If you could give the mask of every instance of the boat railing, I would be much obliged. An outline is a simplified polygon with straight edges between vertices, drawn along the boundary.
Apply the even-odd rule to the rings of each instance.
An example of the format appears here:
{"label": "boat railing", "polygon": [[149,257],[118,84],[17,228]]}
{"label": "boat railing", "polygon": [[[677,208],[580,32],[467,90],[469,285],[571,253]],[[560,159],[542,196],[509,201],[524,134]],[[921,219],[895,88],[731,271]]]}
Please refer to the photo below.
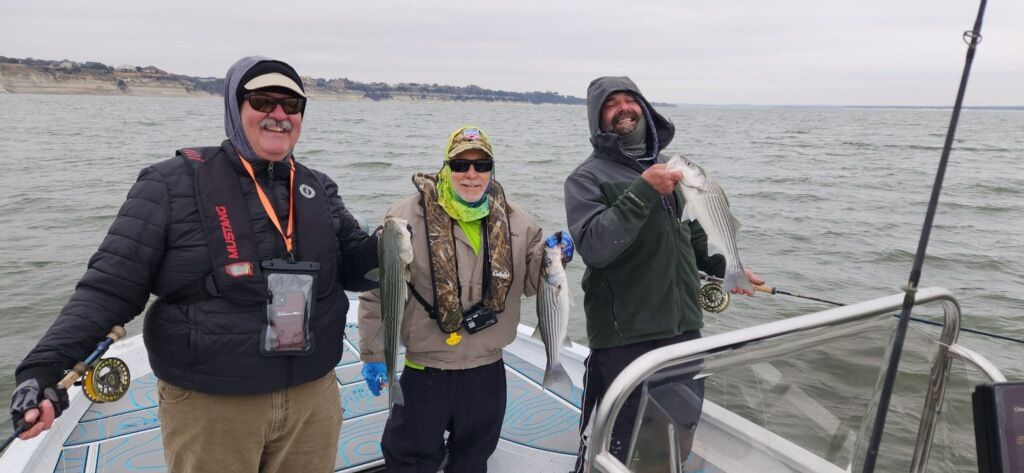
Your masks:
{"label": "boat railing", "polygon": [[[798,350],[831,344],[857,333],[868,333],[867,324],[894,319],[891,315],[901,307],[905,296],[901,293],[890,296],[709,336],[699,339],[654,350],[640,357],[622,371],[610,386],[595,412],[587,460],[592,470],[607,473],[631,473],[630,469],[610,452],[612,427],[628,396],[642,386],[646,396],[645,382],[673,369],[688,370],[693,379],[711,378],[730,369],[758,363],[760,358],[781,357]],[[933,359],[909,472],[916,473],[925,471],[952,364],[957,359],[977,369],[988,379],[995,382],[1006,381],[999,370],[981,355],[957,344],[960,327],[960,307],[952,293],[945,288],[925,288],[917,291],[914,302],[917,306],[938,303],[943,311],[943,327],[937,342],[938,349]],[[859,462],[851,458],[843,470]],[[890,356],[889,350],[884,350],[883,361]]]}

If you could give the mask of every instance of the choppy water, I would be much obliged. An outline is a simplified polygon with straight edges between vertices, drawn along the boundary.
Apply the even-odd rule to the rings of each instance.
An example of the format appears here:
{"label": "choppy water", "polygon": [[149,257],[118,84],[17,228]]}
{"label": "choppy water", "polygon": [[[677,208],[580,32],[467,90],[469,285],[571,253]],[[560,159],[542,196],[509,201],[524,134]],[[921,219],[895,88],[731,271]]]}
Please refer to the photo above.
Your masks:
{"label": "choppy water", "polygon": [[[846,303],[897,293],[908,277],[949,117],[949,111],[877,109],[717,109],[663,108],[678,128],[671,150],[684,153],[718,177],[743,225],[738,242],[744,263],[782,289]],[[10,114],[0,130],[0,329],[0,394],[13,388],[13,369],[51,323],[69,295],[142,166],[170,157],[177,147],[218,144],[223,136],[222,102],[217,99],[0,95],[0,106]],[[484,128],[494,140],[498,163],[497,176],[513,199],[533,214],[548,232],[565,228],[561,181],[591,150],[583,106],[313,102],[309,105],[297,154],[309,165],[334,177],[349,208],[375,223],[390,204],[412,192],[411,174],[438,168],[447,132],[467,122]],[[1024,164],[1024,112],[964,111],[920,285],[953,289],[964,310],[964,326],[1024,338],[1020,317],[1024,314]],[[708,333],[784,318],[825,308],[819,304],[778,296],[761,296],[734,302],[731,310],[709,319]],[[960,341],[988,357],[1011,378],[1024,379],[1021,345],[964,334]],[[575,261],[568,268],[576,301],[570,335],[585,343],[581,289],[582,261]],[[5,438],[11,427],[4,420],[0,432]],[[137,322],[128,331],[139,333]]]}

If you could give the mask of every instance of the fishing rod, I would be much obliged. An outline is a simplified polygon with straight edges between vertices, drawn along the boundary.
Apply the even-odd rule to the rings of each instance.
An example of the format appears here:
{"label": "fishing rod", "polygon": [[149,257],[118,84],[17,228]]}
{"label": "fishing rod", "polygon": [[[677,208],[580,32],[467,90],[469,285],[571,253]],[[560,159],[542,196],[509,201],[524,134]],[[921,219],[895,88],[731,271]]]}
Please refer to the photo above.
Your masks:
{"label": "fishing rod", "polygon": [[[848,304],[810,296],[803,295],[785,291],[772,286],[762,285],[753,285],[753,291],[765,293],[772,295],[780,294],[829,304],[837,306],[844,306]],[[700,278],[720,286],[714,290],[721,291],[728,303],[729,296],[722,290],[720,285],[724,283],[724,279],[706,274],[700,271]]]}
{"label": "fishing rod", "polygon": [[[721,312],[725,307],[715,311],[723,303],[719,298],[724,298],[724,306],[729,305],[729,295],[722,290],[720,285],[724,283],[724,279],[708,275],[701,272],[700,277],[704,280],[719,286],[707,290],[709,303],[705,306],[705,298],[701,298],[701,307],[710,312]],[[785,291],[774,287],[763,285],[755,285],[753,290],[772,295],[780,294],[824,303],[836,306],[845,306],[849,304]],[[1024,344],[1024,339],[1017,338],[970,328],[960,327],[960,331],[1017,343]],[[943,323],[911,316],[911,320],[916,322],[939,327],[944,327]],[[892,314],[893,317],[899,317],[899,314]],[[703,287],[701,293],[706,292]]]}
{"label": "fishing rod", "polygon": [[[58,384],[58,388],[67,390],[78,381],[79,377],[84,377],[83,390],[87,398],[96,402],[110,402],[118,399],[126,392],[130,378],[127,365],[121,360],[116,358],[99,359],[111,345],[126,335],[125,328],[115,325],[102,341],[98,343],[95,350],[84,360],[77,363],[64,377]],[[35,424],[30,424],[22,420],[17,428],[0,446],[0,454],[19,436],[30,429]]]}
{"label": "fishing rod", "polygon": [[959,118],[968,79],[976,48],[981,39],[981,27],[987,0],[980,0],[979,10],[972,30],[964,33],[963,38],[968,45],[963,72],[933,187],[922,230],[917,251],[907,284],[904,288],[905,296],[891,351],[877,410],[863,467],[863,473],[874,473],[885,423],[896,379],[897,372],[915,298],[927,247],[936,211],[946,169]]}

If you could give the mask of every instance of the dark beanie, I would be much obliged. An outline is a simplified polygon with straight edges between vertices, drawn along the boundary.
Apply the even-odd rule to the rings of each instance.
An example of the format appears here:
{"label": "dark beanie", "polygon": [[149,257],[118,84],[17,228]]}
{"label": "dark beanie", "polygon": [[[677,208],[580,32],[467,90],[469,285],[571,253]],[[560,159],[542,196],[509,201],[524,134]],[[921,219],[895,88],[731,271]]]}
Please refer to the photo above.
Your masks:
{"label": "dark beanie", "polygon": [[[242,77],[236,90],[236,103],[240,107],[246,94],[257,89],[272,92],[276,92],[298,97],[304,97],[304,87],[301,79],[295,70],[289,65],[283,62],[274,60],[267,60],[258,63],[248,70]],[[290,79],[302,92],[301,94],[291,88],[283,86],[266,86],[249,89],[245,86],[251,81],[263,75],[277,73]]]}

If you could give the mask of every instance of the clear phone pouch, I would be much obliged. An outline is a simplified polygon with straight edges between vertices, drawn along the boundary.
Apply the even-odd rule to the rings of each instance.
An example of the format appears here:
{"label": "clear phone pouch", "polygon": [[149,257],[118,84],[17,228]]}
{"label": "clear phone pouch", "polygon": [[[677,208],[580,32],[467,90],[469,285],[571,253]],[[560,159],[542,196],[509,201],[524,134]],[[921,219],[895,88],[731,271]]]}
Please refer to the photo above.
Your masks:
{"label": "clear phone pouch", "polygon": [[261,353],[268,356],[279,355],[303,355],[311,353],[313,349],[313,341],[309,326],[309,321],[314,309],[317,276],[320,266],[317,262],[290,262],[282,260],[261,261],[261,266],[267,279],[268,289],[267,317],[262,332]]}

